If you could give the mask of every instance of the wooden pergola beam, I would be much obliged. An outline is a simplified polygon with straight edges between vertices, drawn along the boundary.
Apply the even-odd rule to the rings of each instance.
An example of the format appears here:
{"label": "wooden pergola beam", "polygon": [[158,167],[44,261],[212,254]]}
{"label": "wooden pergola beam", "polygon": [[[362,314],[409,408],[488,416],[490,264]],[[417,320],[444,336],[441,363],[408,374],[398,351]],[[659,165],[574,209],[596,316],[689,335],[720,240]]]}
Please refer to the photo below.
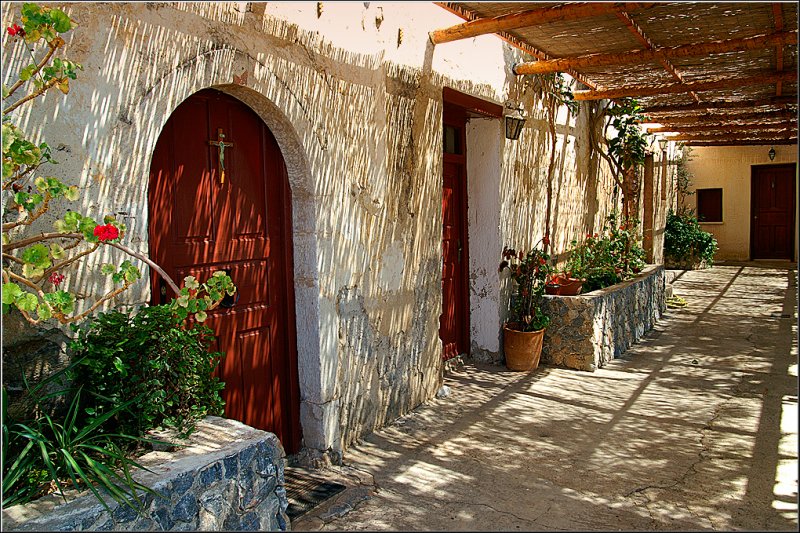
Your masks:
{"label": "wooden pergola beam", "polygon": [[715,135],[707,134],[682,134],[668,137],[670,141],[732,141],[737,140],[741,141],[754,140],[763,141],[768,143],[777,140],[796,140],[797,136],[796,132],[789,132],[780,135],[773,133],[763,133],[759,135],[747,135],[744,133],[736,133]]}
{"label": "wooden pergola beam", "polygon": [[643,106],[644,112],[648,114],[674,113],[681,112],[705,112],[711,109],[728,109],[751,108],[767,106],[784,107],[788,104],[797,104],[797,98],[781,96],[765,99],[746,101],[725,101],[711,102],[696,104],[665,105]]}
{"label": "wooden pergola beam", "polygon": [[564,58],[521,63],[514,67],[515,74],[542,74],[554,72],[561,72],[571,69],[581,69],[589,67],[616,66],[639,64],[667,59],[707,56],[711,54],[758,49],[777,46],[781,49],[784,44],[797,44],[797,32],[778,32],[772,34],[755,36],[746,38],[678,46],[674,47],[620,53],[594,54],[570,58]]}
{"label": "wooden pergola beam", "polygon": [[740,113],[725,113],[681,116],[667,117],[669,116],[655,117],[648,117],[649,121],[666,125],[708,123],[737,122],[744,122],[759,121],[756,123],[761,123],[765,121],[774,121],[797,120],[798,115],[784,110],[771,111]]}
{"label": "wooden pergola beam", "polygon": [[763,145],[790,145],[797,144],[797,140],[785,139],[776,139],[778,140],[764,141],[758,140],[736,141],[686,141],[682,144],[689,146],[730,146]]}
{"label": "wooden pergola beam", "polygon": [[797,71],[786,71],[765,75],[758,75],[735,78],[729,78],[708,82],[696,82],[657,86],[637,86],[626,88],[599,90],[574,91],[575,100],[581,101],[607,99],[613,99],[627,97],[640,97],[664,94],[672,94],[693,91],[702,91],[733,88],[758,85],[770,85],[780,81],[791,81],[797,78]]}
{"label": "wooden pergola beam", "polygon": [[[634,36],[638,40],[645,46],[646,50],[653,51],[655,47],[648,37],[644,33],[642,29],[638,26],[628,13],[622,10],[618,10],[616,14],[617,18],[622,22]],[[675,79],[681,84],[685,83],[682,76],[667,58],[659,58],[658,60],[662,65],[670,74]],[[689,90],[689,93],[695,101],[699,103],[700,99],[695,92]]]}
{"label": "wooden pergola beam", "polygon": [[649,133],[680,132],[722,132],[755,131],[772,130],[789,131],[793,129],[797,129],[796,123],[784,122],[771,124],[718,125],[710,124],[689,126],[685,125],[647,128]]}
{"label": "wooden pergola beam", "polygon": [[530,10],[493,17],[481,18],[428,33],[432,44],[439,44],[487,34],[561,21],[571,20],[615,13],[618,9],[633,10],[651,5],[638,3],[606,3],[583,2],[579,3],[570,3],[544,8]]}

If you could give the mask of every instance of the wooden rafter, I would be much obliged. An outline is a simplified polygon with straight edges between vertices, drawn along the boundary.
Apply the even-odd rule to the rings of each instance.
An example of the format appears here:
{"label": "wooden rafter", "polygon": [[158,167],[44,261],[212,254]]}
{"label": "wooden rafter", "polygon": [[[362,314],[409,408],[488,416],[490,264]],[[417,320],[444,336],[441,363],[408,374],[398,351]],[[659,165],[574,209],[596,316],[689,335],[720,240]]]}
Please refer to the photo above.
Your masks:
{"label": "wooden rafter", "polygon": [[[782,7],[780,3],[773,3],[772,7],[773,9],[774,24],[776,32],[781,32],[783,29],[783,18]],[[784,43],[776,43],[776,71],[780,73],[783,69],[783,53]],[[776,84],[776,96],[781,96],[782,92],[782,81],[778,81]]]}
{"label": "wooden rafter", "polygon": [[572,20],[614,13],[619,9],[634,10],[641,7],[649,6],[651,4],[627,3],[605,3],[584,2],[580,3],[571,3],[507,14],[494,17],[480,18],[443,29],[435,30],[429,34],[430,39],[433,44],[439,44],[487,34],[561,21]]}
{"label": "wooden rafter", "polygon": [[771,111],[740,113],[723,113],[683,116],[665,117],[667,116],[647,118],[653,122],[664,124],[685,124],[733,122],[739,123],[757,121],[757,123],[792,120],[797,120],[797,114],[782,110],[780,111]]}
{"label": "wooden rafter", "polygon": [[763,107],[763,106],[784,107],[788,104],[797,104],[797,98],[781,96],[766,99],[743,101],[722,101],[714,102],[673,105],[655,105],[651,106],[643,105],[646,114],[676,113],[681,112],[705,112],[711,109],[731,109]]}
{"label": "wooden rafter", "polygon": [[708,124],[722,125],[726,123],[735,124],[761,124],[775,122],[785,122],[789,120],[797,121],[797,114],[786,111],[766,111],[761,113],[739,113],[737,114],[725,113],[709,115],[694,115],[686,117],[649,117],[648,120],[654,122],[667,126],[671,125]]}
{"label": "wooden rafter", "polygon": [[668,137],[672,141],[740,141],[755,140],[769,142],[776,140],[796,140],[798,135],[794,132],[787,132],[783,134],[770,133],[763,132],[756,135],[748,135],[745,133],[715,134],[682,134]]}
{"label": "wooden rafter", "polygon": [[772,124],[735,124],[719,125],[711,124],[671,126],[648,128],[649,133],[678,132],[683,132],[687,133],[696,132],[742,132],[772,130],[775,131],[789,131],[798,129],[796,123],[784,122]]}
{"label": "wooden rafter", "polygon": [[796,71],[783,71],[785,72],[762,75],[758,75],[734,78],[729,78],[708,82],[691,82],[657,86],[638,86],[615,89],[574,91],[575,100],[589,100],[612,99],[627,97],[638,97],[698,91],[734,88],[749,86],[775,84],[778,80],[785,81],[793,81],[796,77]]}
{"label": "wooden rafter", "polygon": [[710,54],[757,49],[773,46],[781,46],[785,44],[797,44],[797,32],[778,32],[767,35],[760,35],[746,38],[678,46],[669,48],[662,48],[621,53],[595,54],[576,57],[537,61],[518,64],[514,68],[515,74],[542,74],[554,72],[562,72],[568,69],[580,69],[589,67],[610,66],[616,66],[645,63],[656,60],[705,56]]}
{"label": "wooden rafter", "polygon": [[744,141],[740,140],[726,141],[683,141],[683,144],[690,146],[731,146],[754,145],[790,145],[797,144],[797,139],[774,139],[769,141],[757,140],[748,140]]}
{"label": "wooden rafter", "polygon": [[[523,52],[541,60],[548,60],[552,58],[549,55],[534,47],[528,42],[513,36],[506,32],[496,32],[497,36]],[[472,12],[452,3],[444,2],[435,2],[435,4],[452,13],[469,21],[482,20]],[[568,70],[567,73],[573,78],[588,87],[594,89],[598,88],[597,84],[574,70]]]}
{"label": "wooden rafter", "polygon": [[[628,13],[621,9],[616,12],[617,18],[622,21],[631,33],[645,46],[646,50],[651,51],[655,49],[655,47],[648,37],[644,33],[640,27],[635,22]],[[661,57],[657,59],[671,75],[681,84],[685,83],[682,76],[667,58]],[[699,103],[700,99],[694,91],[688,90],[689,93],[695,101]]]}

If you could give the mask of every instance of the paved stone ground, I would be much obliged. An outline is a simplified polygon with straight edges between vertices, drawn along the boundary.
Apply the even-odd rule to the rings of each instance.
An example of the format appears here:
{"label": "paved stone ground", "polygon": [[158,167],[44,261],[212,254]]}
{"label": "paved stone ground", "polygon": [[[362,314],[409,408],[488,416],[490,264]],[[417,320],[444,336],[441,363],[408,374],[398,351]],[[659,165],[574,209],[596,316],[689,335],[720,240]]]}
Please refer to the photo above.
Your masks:
{"label": "paved stone ground", "polygon": [[689,302],[685,308],[671,309],[645,339],[605,367],[593,373],[544,366],[531,373],[514,373],[496,366],[466,364],[445,377],[452,394],[431,401],[345,452],[345,466],[328,469],[327,474],[351,487],[293,523],[292,530],[798,530],[797,351],[796,265],[762,269],[745,264],[720,266],[704,271],[678,271],[673,290]]}

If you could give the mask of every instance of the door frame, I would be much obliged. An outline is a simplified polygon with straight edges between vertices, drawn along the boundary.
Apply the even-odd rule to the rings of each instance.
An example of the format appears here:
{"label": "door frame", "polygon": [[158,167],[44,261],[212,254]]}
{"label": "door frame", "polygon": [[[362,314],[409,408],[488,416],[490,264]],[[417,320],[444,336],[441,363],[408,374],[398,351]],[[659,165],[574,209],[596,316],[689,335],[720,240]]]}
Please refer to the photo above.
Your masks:
{"label": "door frame", "polygon": [[796,233],[795,233],[797,221],[796,217],[797,205],[797,163],[791,162],[789,163],[765,164],[751,165],[750,194],[750,210],[749,223],[750,227],[749,236],[750,241],[749,246],[749,259],[754,261],[755,257],[754,249],[755,241],[755,226],[753,222],[753,218],[756,212],[756,175],[760,170],[786,168],[792,170],[793,179],[792,184],[793,192],[791,196],[792,200],[792,205],[790,211],[790,244],[789,261],[794,261],[795,257],[795,245]]}
{"label": "door frame", "polygon": [[[469,286],[469,250],[467,164],[466,130],[467,116],[465,109],[457,105],[453,105],[445,98],[443,106],[442,126],[448,125],[457,127],[461,133],[459,141],[462,148],[462,154],[453,154],[445,153],[442,147],[443,163],[452,163],[460,166],[462,178],[459,185],[460,191],[458,209],[460,219],[459,224],[460,239],[463,244],[462,249],[461,260],[458,266],[461,274],[461,285],[458,289],[465,295],[462,299],[461,314],[463,318],[460,329],[462,334],[459,341],[463,342],[464,352],[459,352],[456,356],[464,354],[469,355],[470,351],[470,309]],[[442,190],[444,187],[444,170],[442,176]],[[442,212],[441,224],[444,223],[444,213]],[[443,236],[440,232],[440,243]]]}

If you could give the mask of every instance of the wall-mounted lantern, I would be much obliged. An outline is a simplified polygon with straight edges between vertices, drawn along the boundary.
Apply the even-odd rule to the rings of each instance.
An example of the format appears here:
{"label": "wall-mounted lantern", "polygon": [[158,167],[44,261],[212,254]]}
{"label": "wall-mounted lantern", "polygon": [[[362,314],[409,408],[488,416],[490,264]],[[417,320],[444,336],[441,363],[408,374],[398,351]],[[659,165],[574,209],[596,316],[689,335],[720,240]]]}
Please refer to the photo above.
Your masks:
{"label": "wall-mounted lantern", "polygon": [[511,110],[511,112],[505,115],[505,134],[507,139],[512,140],[517,140],[521,133],[523,127],[527,119],[523,115],[521,106],[510,102],[506,102],[505,108]]}
{"label": "wall-mounted lantern", "polygon": [[772,162],[774,160],[776,156],[776,152],[773,146],[771,148],[768,153],[769,158]]}
{"label": "wall-mounted lantern", "polygon": [[662,152],[666,150],[667,145],[668,141],[666,138],[660,138],[658,141],[659,146]]}

